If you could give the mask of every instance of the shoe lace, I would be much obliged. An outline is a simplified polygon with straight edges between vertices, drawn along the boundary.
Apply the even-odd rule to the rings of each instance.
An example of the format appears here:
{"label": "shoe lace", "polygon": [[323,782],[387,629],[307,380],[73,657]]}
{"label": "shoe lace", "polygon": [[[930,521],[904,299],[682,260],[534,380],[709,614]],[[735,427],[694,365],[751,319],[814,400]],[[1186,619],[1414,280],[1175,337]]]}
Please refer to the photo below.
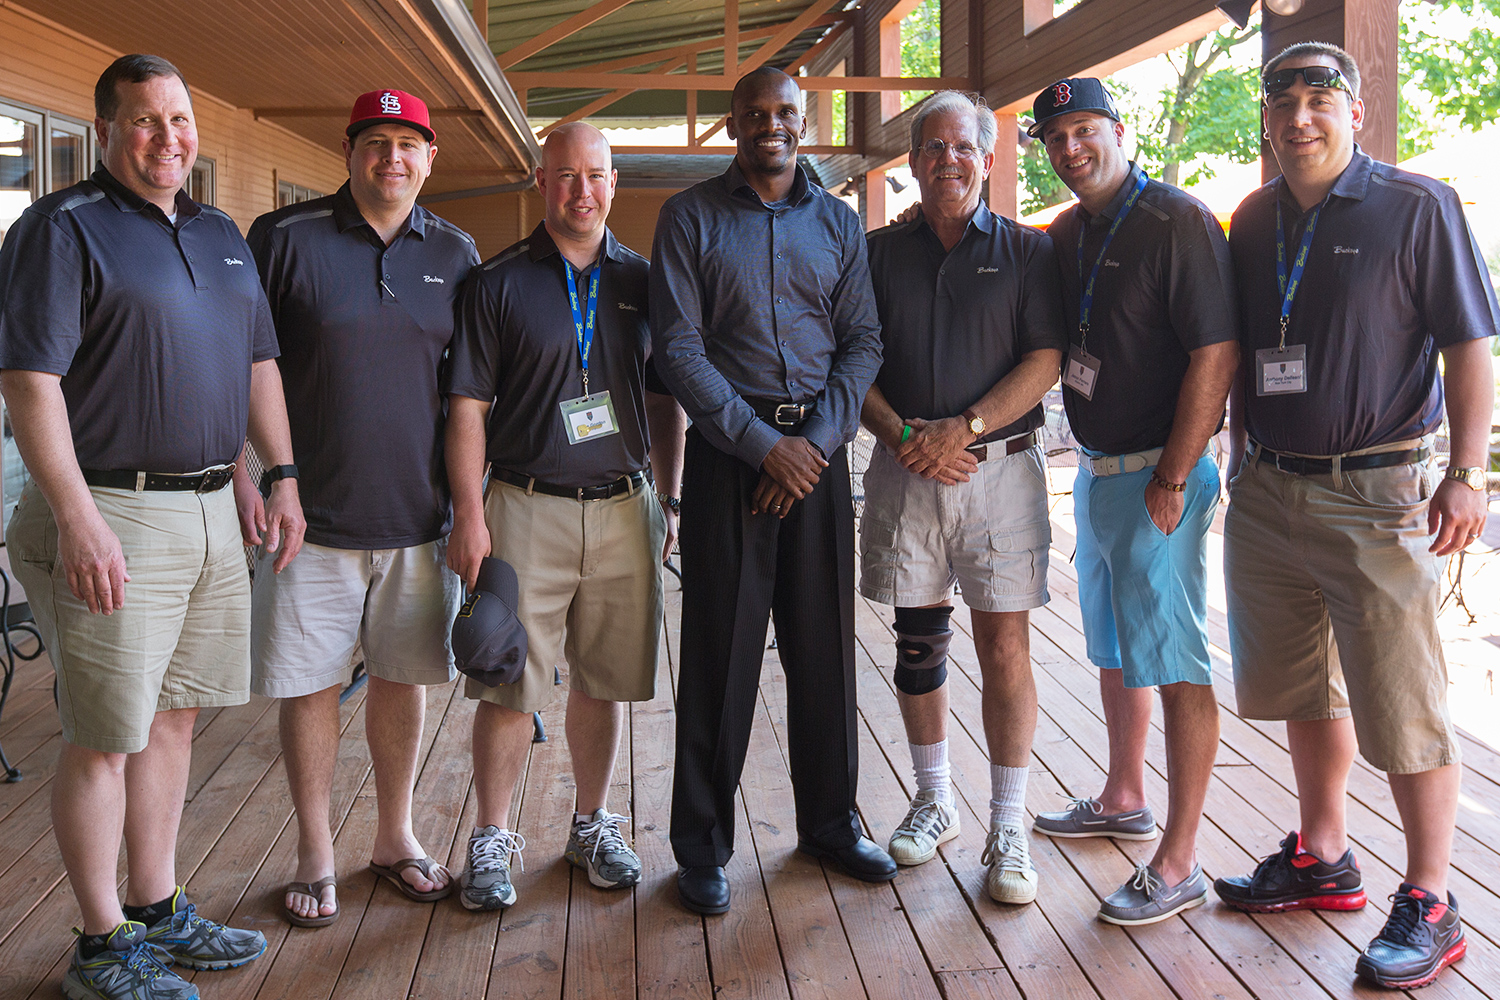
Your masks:
{"label": "shoe lace", "polygon": [[602,850],[606,855],[627,852],[629,847],[619,829],[619,822],[630,823],[627,816],[603,811],[602,815],[596,814],[598,818],[580,823],[577,828],[579,843],[589,849],[588,855],[591,861],[596,860]]}
{"label": "shoe lace", "polygon": [[1133,888],[1143,892],[1148,899],[1153,897],[1161,891],[1164,885],[1152,872],[1148,863],[1143,861],[1136,863],[1135,873],[1129,884]]}
{"label": "shoe lace", "polygon": [[169,966],[174,963],[170,955],[164,948],[145,940],[143,935],[140,940],[129,948],[124,955],[124,965],[146,981],[151,982],[169,974]]}
{"label": "shoe lace", "polygon": [[1399,945],[1410,943],[1422,916],[1423,906],[1419,900],[1405,893],[1394,893],[1389,896],[1392,906],[1389,916],[1378,938]]}
{"label": "shoe lace", "polygon": [[1102,803],[1092,797],[1083,797],[1067,796],[1070,805],[1067,812],[1076,812],[1086,809],[1097,816],[1103,814]]}
{"label": "shoe lace", "polygon": [[1023,834],[1015,827],[1004,826],[993,830],[989,833],[984,850],[981,856],[981,864],[987,866],[998,860],[1002,868],[1023,871],[1028,867],[1029,857],[1029,847]]}
{"label": "shoe lace", "polygon": [[1296,855],[1299,844],[1298,835],[1293,833],[1283,840],[1278,851],[1261,859],[1257,864],[1251,876],[1252,882],[1259,880],[1262,876],[1281,864],[1285,863],[1289,864],[1292,858]]}
{"label": "shoe lace", "polygon": [[508,869],[511,863],[510,856],[514,853],[516,866],[520,871],[524,871],[522,852],[525,848],[525,838],[518,833],[501,829],[498,833],[477,838],[471,847],[471,868],[476,871],[496,871]]}
{"label": "shoe lace", "polygon": [[901,825],[895,831],[895,836],[909,836],[914,837],[933,834],[945,818],[946,804],[936,799],[917,803],[913,803]]}

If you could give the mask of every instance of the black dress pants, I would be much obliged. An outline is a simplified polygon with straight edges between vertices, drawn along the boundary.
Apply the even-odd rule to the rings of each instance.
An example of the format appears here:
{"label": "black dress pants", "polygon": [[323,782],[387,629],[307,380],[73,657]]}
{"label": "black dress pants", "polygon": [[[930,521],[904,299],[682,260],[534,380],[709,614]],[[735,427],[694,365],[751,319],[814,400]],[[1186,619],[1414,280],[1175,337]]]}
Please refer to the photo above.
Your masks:
{"label": "black dress pants", "polygon": [[684,866],[724,865],[734,852],[735,792],[741,776],[756,708],[769,616],[774,614],[780,658],[786,675],[788,749],[799,837],[832,848],[852,845],[862,832],[854,810],[858,766],[854,664],[854,562],[853,515],[846,449],[835,451],[814,490],[783,519],[772,513],[750,514],[751,497],[762,473],[708,443],[696,429],[689,429],[686,442],[680,546],[684,580],[674,782],[670,838],[677,861]]}

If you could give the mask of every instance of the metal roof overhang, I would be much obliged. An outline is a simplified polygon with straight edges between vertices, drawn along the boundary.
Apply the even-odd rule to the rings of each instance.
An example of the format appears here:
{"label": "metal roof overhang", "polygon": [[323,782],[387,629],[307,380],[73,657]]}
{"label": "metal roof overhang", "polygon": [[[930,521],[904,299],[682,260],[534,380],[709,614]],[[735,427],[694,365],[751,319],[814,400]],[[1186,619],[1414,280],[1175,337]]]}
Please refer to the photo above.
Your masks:
{"label": "metal roof overhang", "polygon": [[523,108],[493,58],[468,6],[460,0],[269,0],[253,3],[185,3],[180,0],[27,0],[25,7],[118,52],[152,52],[169,59],[183,71],[190,85],[331,150],[338,150],[354,96],[386,86],[421,96],[431,107],[442,153],[442,166],[427,183],[428,192],[528,181],[541,155],[527,122]]}

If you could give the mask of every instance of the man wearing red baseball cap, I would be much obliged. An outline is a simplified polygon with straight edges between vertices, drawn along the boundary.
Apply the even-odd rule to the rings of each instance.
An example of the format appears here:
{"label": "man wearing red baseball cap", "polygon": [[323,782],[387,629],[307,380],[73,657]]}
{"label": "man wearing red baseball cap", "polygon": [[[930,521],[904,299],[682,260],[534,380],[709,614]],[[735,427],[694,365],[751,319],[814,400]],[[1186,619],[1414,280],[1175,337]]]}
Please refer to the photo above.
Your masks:
{"label": "man wearing red baseball cap", "polygon": [[[338,697],[359,657],[369,676],[366,731],[376,780],[378,820],[370,868],[413,901],[433,901],[452,892],[447,868],[428,856],[412,828],[412,790],[423,725],[426,685],[447,683],[455,677],[448,631],[461,598],[459,579],[444,566],[451,509],[443,460],[439,365],[452,336],[455,297],[479,255],[467,234],[414,204],[437,154],[426,104],[408,93],[387,89],[363,94],[355,101],[343,144],[350,180],[331,196],[281,209],[257,219],[248,236],[267,292],[283,356],[295,465],[268,470],[267,479],[296,474],[313,521],[300,572],[271,573],[262,557],[253,586],[252,689],[280,699],[281,740],[299,827],[297,880],[286,887],[284,917],[297,926],[325,926],[338,916],[328,804],[339,742]],[[238,484],[246,540],[256,541],[258,495],[246,477]]]}

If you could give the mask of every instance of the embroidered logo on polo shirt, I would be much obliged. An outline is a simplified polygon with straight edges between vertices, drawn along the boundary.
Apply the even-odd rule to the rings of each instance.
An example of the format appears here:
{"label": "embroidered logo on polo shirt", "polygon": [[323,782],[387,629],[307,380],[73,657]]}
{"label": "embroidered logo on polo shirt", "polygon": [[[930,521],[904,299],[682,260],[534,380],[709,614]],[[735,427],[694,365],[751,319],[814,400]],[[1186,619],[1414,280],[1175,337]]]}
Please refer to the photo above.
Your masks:
{"label": "embroidered logo on polo shirt", "polygon": [[992,267],[978,266],[976,273],[980,274],[998,273],[998,267]]}
{"label": "embroidered logo on polo shirt", "polygon": [[1354,247],[1348,247],[1340,245],[1336,245],[1334,248],[1334,254],[1358,254],[1361,249]]}
{"label": "embroidered logo on polo shirt", "polygon": [[639,312],[639,308],[635,305],[622,301],[617,303],[619,309],[628,311]]}
{"label": "embroidered logo on polo shirt", "polygon": [[400,99],[396,94],[390,92],[386,92],[381,95],[381,109],[383,114],[400,114],[402,110]]}
{"label": "embroidered logo on polo shirt", "polygon": [[441,277],[429,275],[424,275],[423,277],[424,283],[438,283],[440,284],[445,283],[445,279]]}
{"label": "embroidered logo on polo shirt", "polygon": [[1117,268],[1121,267],[1121,263],[1118,261],[1106,258],[1104,262],[1104,267],[1113,267]]}
{"label": "embroidered logo on polo shirt", "polygon": [[237,258],[227,257],[223,259],[225,264],[232,266],[243,266],[243,261]]}

